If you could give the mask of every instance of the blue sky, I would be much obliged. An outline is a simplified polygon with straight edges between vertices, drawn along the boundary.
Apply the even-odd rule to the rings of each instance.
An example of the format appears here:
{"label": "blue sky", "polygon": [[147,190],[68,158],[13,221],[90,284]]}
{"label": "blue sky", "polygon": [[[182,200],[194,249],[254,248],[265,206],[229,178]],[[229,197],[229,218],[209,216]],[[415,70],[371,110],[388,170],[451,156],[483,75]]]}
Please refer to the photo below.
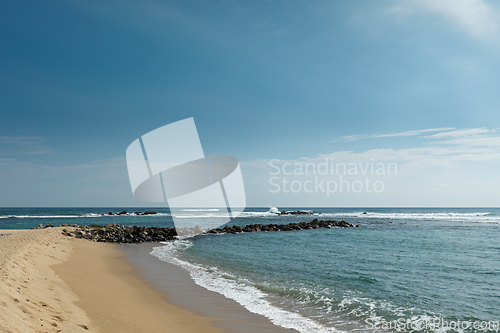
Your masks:
{"label": "blue sky", "polygon": [[[0,206],[140,206],[130,191],[125,160],[126,146],[143,134],[174,121],[194,117],[205,153],[233,155],[241,161],[248,206],[498,206],[500,153],[500,26],[500,3],[482,0],[278,1],[103,1],[1,1],[0,6],[0,111]],[[341,163],[398,163],[398,175],[383,176],[383,193],[337,193],[327,196],[322,193],[271,193],[269,160],[276,159],[283,163],[320,163],[326,157]],[[303,184],[311,175],[301,176],[295,179]],[[349,181],[364,180],[366,175],[357,175]]]}

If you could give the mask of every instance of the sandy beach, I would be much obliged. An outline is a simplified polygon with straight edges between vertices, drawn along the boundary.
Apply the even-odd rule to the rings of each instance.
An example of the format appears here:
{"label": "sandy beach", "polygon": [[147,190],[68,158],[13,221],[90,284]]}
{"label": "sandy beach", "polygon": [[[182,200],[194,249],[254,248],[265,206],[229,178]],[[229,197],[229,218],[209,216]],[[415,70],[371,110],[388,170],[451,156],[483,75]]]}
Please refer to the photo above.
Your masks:
{"label": "sandy beach", "polygon": [[2,281],[0,288],[0,332],[198,332],[291,332],[272,324],[267,318],[249,312],[234,301],[196,285],[182,269],[170,264],[158,264],[158,259],[148,254],[155,244],[117,245],[95,242],[63,236],[61,227],[35,230],[0,230],[0,274]]}
{"label": "sandy beach", "polygon": [[0,232],[0,269],[2,281],[0,288],[0,332],[220,332],[213,325],[213,318],[203,317],[168,302],[164,296],[151,287],[141,278],[135,274],[131,265],[120,259],[125,256],[110,244],[96,243],[62,236],[60,227],[38,230],[4,230]]}
{"label": "sandy beach", "polygon": [[0,240],[0,276],[2,280],[0,287],[0,305],[1,309],[0,322],[0,331],[5,332],[71,332],[100,331],[91,322],[86,312],[76,305],[78,297],[61,278],[56,275],[52,267],[68,259],[72,251],[71,241],[62,235],[60,229],[30,230],[2,230]]}

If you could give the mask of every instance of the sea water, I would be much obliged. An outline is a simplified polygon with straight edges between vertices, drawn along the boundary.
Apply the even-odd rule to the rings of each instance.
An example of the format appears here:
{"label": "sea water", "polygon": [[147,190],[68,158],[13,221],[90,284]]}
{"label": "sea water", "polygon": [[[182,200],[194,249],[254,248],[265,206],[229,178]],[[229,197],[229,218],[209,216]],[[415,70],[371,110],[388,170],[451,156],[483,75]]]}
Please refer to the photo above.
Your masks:
{"label": "sea water", "polygon": [[[306,230],[286,232],[265,232],[234,234],[202,235],[165,244],[154,249],[152,255],[185,268],[197,284],[235,300],[250,311],[264,315],[277,325],[303,332],[330,332],[343,331],[382,332],[388,331],[459,332],[499,331],[500,310],[500,208],[315,208],[299,207],[280,210],[311,210],[315,215],[278,215],[278,208],[261,208],[249,208],[239,217],[230,223],[242,226],[249,224],[279,224],[324,219],[345,220],[360,227]],[[158,211],[159,215],[141,216],[118,216],[100,215],[123,210],[142,211],[146,209],[97,208],[24,208],[0,209],[0,228],[27,228],[41,224],[101,224],[116,223],[130,225],[173,226],[169,209],[147,209]],[[195,223],[199,219],[218,219],[225,214],[213,210],[184,210],[182,217]]]}

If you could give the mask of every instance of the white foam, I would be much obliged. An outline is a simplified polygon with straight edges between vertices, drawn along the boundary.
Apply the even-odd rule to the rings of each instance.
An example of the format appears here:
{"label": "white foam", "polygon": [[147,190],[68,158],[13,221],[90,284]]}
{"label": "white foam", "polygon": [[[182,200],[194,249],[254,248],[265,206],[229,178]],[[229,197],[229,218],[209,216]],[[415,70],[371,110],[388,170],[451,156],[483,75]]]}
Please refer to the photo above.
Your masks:
{"label": "white foam", "polygon": [[[450,212],[442,213],[436,212],[420,213],[416,212],[412,213],[393,213],[365,212],[361,211],[355,212],[338,212],[330,213],[326,212],[318,213],[308,210],[300,210],[303,212],[313,212],[312,216],[316,216],[339,219],[344,218],[388,219],[393,220],[432,220],[456,222],[500,223],[500,215],[493,215],[489,212],[476,212],[470,213]],[[203,210],[199,210],[195,209],[191,210],[186,209],[182,215],[176,215],[177,218],[193,219],[212,218],[226,218],[231,217],[225,212],[216,213],[218,211],[209,209]],[[278,218],[280,212],[277,207],[272,207],[267,211],[244,211],[238,216],[241,218],[257,218],[261,217],[265,218],[274,217]]]}
{"label": "white foam", "polygon": [[271,207],[269,211],[267,212],[275,214],[279,214],[280,212],[277,207]]}
{"label": "white foam", "polygon": [[98,217],[101,215],[93,214],[86,214],[84,215],[8,215],[0,216],[0,218],[4,218],[2,219],[8,218],[29,219],[33,218],[38,219],[52,219],[67,218],[71,218],[92,217]]}
{"label": "white foam", "polygon": [[404,220],[438,220],[454,222],[472,222],[495,223],[500,222],[500,216],[490,215],[490,212],[480,212],[466,213],[452,212],[440,213],[436,212],[430,213],[392,213],[364,212],[349,212],[327,213],[320,213],[319,215],[323,217],[348,218],[362,218],[381,219]]}
{"label": "white foam", "polygon": [[231,217],[227,214],[213,215],[215,214],[208,214],[204,215],[174,215],[175,218],[179,218],[183,219],[183,218],[187,219],[191,219],[191,218],[195,219],[206,218],[227,218]]}
{"label": "white foam", "polygon": [[242,212],[240,215],[240,217],[259,217],[276,216],[280,213],[279,209],[276,207],[271,207],[268,211],[260,212],[254,211]]}
{"label": "white foam", "polygon": [[[189,214],[189,212],[193,212],[197,213],[204,212],[216,212],[220,209],[185,209],[181,211],[186,212],[186,215],[175,215],[176,218],[183,218],[187,219],[191,218],[195,219],[206,218],[227,218],[233,217],[224,212],[220,212],[219,214],[215,213],[197,214]],[[239,216],[241,218],[262,217],[279,216],[279,211],[276,207],[272,207],[269,211],[257,212],[259,211],[253,211],[241,212]]]}
{"label": "white foam", "polygon": [[155,216],[169,216],[172,214],[166,213],[162,213],[143,215],[137,215],[133,213],[129,213],[120,215],[114,214],[116,215],[112,215],[97,213],[85,213],[87,214],[75,215],[4,215],[0,216],[0,219],[9,219],[7,218],[15,219],[13,218],[22,219],[56,219],[79,218],[88,218],[109,217],[132,216],[139,216],[143,217],[148,216],[148,217]]}
{"label": "white foam", "polygon": [[181,260],[176,257],[176,254],[179,249],[185,249],[192,246],[192,242],[187,240],[182,240],[171,243],[164,243],[164,246],[154,248],[151,254],[162,260],[179,266],[188,270],[195,283],[207,289],[218,293],[230,299],[234,300],[251,312],[267,317],[273,324],[289,329],[294,329],[303,333],[317,333],[342,332],[338,330],[330,327],[323,326],[309,318],[303,316],[297,313],[284,310],[273,305],[266,299],[268,295],[262,291],[227,273],[222,272],[214,267],[208,268]]}

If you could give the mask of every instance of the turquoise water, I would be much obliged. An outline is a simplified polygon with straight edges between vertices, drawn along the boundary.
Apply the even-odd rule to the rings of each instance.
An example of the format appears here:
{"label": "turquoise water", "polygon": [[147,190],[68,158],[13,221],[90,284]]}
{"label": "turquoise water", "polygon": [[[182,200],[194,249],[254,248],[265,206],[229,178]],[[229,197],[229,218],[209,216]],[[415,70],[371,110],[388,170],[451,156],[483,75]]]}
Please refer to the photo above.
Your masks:
{"label": "turquoise water", "polygon": [[[492,208],[448,209],[388,208],[341,209],[337,208],[312,208],[316,216],[278,216],[267,208],[250,208],[232,224],[244,225],[255,223],[284,223],[322,219],[342,219],[359,225],[359,228],[306,230],[289,232],[266,232],[229,235],[204,235],[177,241],[155,249],[153,255],[188,269],[196,283],[234,299],[251,311],[265,315],[278,325],[297,329],[302,332],[320,332],[360,330],[373,332],[390,330],[397,331],[466,332],[498,331],[500,316],[500,210]],[[106,217],[98,214],[122,209],[88,209],[0,210],[0,228],[17,228],[49,223],[157,225],[171,225],[168,209],[163,210],[160,216],[134,216]],[[186,212],[187,219],[217,218],[217,211]],[[446,329],[457,324],[466,329]]]}

